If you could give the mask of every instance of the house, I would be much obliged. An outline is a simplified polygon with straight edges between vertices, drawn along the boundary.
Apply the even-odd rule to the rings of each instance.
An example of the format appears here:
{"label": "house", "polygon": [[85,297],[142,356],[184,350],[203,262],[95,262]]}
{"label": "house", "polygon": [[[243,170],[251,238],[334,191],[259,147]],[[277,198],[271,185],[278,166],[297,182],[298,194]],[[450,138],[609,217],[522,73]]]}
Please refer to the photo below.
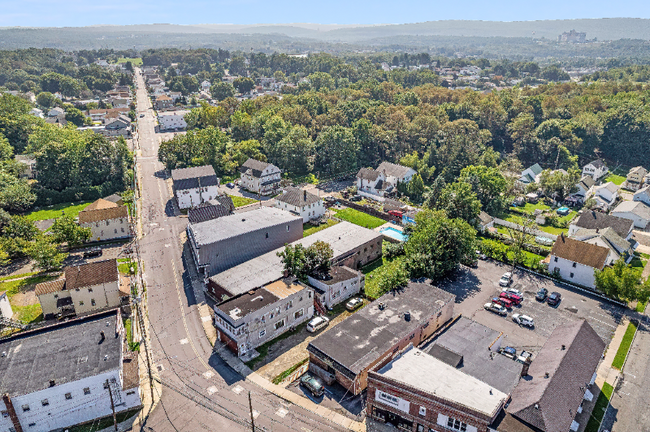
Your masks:
{"label": "house", "polygon": [[262,195],[269,195],[275,193],[278,189],[281,178],[281,170],[272,164],[249,158],[240,168],[240,184],[244,189]]}
{"label": "house", "polygon": [[588,229],[593,230],[611,228],[621,237],[627,240],[632,236],[632,230],[635,228],[633,222],[629,219],[619,217],[595,211],[586,211],[573,221],[569,227],[568,235],[571,236],[580,229]]}
{"label": "house", "polygon": [[595,288],[595,283],[594,270],[602,270],[607,265],[612,264],[616,257],[609,248],[604,247],[573,239],[565,236],[561,234],[556,241],[549,256],[549,271],[552,273],[558,273],[561,278],[567,281],[591,288]]}
{"label": "house", "polygon": [[129,108],[130,106],[130,102],[131,102],[129,98],[119,97],[115,97],[111,99],[111,105],[115,108]]}
{"label": "house", "polygon": [[209,91],[211,85],[210,81],[204,80],[201,84],[201,90],[205,91]]}
{"label": "house", "polygon": [[608,168],[605,163],[601,159],[597,159],[587,164],[583,167],[582,174],[583,177],[587,176],[591,177],[595,181],[597,181],[608,173]]}
{"label": "house", "polygon": [[633,168],[628,172],[626,180],[623,187],[629,190],[636,191],[642,187],[644,183],[644,179],[648,172],[643,166],[638,166]]}
{"label": "house", "polygon": [[233,214],[235,209],[233,202],[230,196],[223,194],[225,195],[219,195],[211,200],[205,201],[197,206],[189,208],[188,213],[188,223],[198,223]]}
{"label": "house", "polygon": [[99,132],[103,135],[109,137],[121,136],[127,138],[131,138],[131,121],[129,117],[124,115],[120,115],[115,118],[106,118],[103,127]]}
{"label": "house", "polygon": [[[44,315],[46,319],[59,318],[77,314],[84,314],[101,309],[119,307],[121,303],[121,297],[129,296],[130,290],[127,280],[122,281],[119,272],[116,258],[107,260],[66,267],[63,276],[58,279],[37,284],[35,288],[35,294],[38,298]],[[122,282],[126,286],[121,286]]]}
{"label": "house", "polygon": [[633,201],[640,202],[641,202],[649,206],[650,206],[650,186],[646,186],[636,191],[633,197]]}
{"label": "house", "polygon": [[584,175],[576,185],[576,191],[573,195],[580,197],[583,201],[590,197],[592,193],[592,189],[595,185],[595,181],[592,177],[588,175]]}
{"label": "house", "polygon": [[48,112],[47,116],[50,117],[64,117],[65,115],[65,111],[63,108],[59,107],[55,107],[51,109]]}
{"label": "house", "polygon": [[33,156],[29,155],[15,155],[15,161],[22,164],[23,168],[20,174],[20,178],[35,179],[36,177],[36,160]]}
{"label": "house", "polygon": [[331,309],[336,305],[359,293],[365,285],[365,277],[361,272],[352,269],[346,266],[332,266],[328,272],[324,274],[320,273],[308,276],[308,283],[314,288],[316,295],[316,300],[322,308]]}
{"label": "house", "polygon": [[44,115],[43,110],[42,110],[38,108],[32,108],[29,114],[40,118],[44,118]]}
{"label": "house", "polygon": [[410,346],[398,354],[385,366],[371,370],[368,376],[367,407],[367,431],[382,432],[398,429],[427,431],[442,430],[487,431],[504,409],[523,372],[528,368],[498,353],[499,348],[506,343],[506,335],[491,329],[467,318],[461,317],[421,349]]}
{"label": "house", "polygon": [[584,319],[556,327],[530,365],[526,379],[521,379],[512,393],[510,403],[497,423],[492,425],[493,429],[500,432],[537,431],[551,432],[560,431],[577,431],[580,426],[575,420],[577,414],[582,411],[583,400],[593,400],[593,394],[590,389],[594,384],[597,377],[597,369],[607,345]]}
{"label": "house", "polygon": [[93,240],[100,241],[122,238],[127,238],[131,236],[129,224],[128,211],[127,206],[120,206],[115,203],[101,199],[99,199],[85,208],[78,216],[78,224],[82,227],[91,229]]}
{"label": "house", "polygon": [[187,127],[185,116],[190,111],[182,110],[178,110],[180,111],[160,112],[158,114],[159,129],[162,131],[169,130],[181,130]]}
{"label": "house", "polygon": [[108,201],[120,206],[124,205],[124,203],[123,199],[120,195],[116,194],[113,194],[102,199],[106,200],[104,201]]}
{"label": "house", "polygon": [[281,247],[286,244],[302,238],[303,230],[302,218],[281,210],[269,207],[261,208],[239,214],[235,214],[194,224],[189,224],[187,228],[187,235],[191,246],[192,254],[198,272],[207,278],[244,262]]}
{"label": "house", "polygon": [[275,197],[275,207],[285,210],[302,217],[305,223],[313,219],[317,219],[323,216],[326,211],[323,200],[319,196],[298,188],[292,187],[284,190],[283,193]]}
{"label": "house", "polygon": [[615,202],[618,197],[618,191],[619,187],[612,182],[608,182],[604,184],[595,188],[594,191],[594,197],[600,205],[604,205],[607,209]]}
{"label": "house", "polygon": [[377,367],[381,367],[390,362],[395,355],[410,344],[417,346],[452,318],[455,296],[445,291],[427,284],[410,282],[404,289],[386,294],[348,319],[340,323],[332,330],[322,333],[310,342],[307,347],[309,354],[309,370],[327,382],[336,381],[353,394],[360,394],[367,386],[369,371]]}
{"label": "house", "polygon": [[539,178],[543,170],[541,166],[537,163],[523,171],[519,180],[522,183],[526,185],[533,183],[539,183]]}
{"label": "house", "polygon": [[0,319],[11,319],[13,316],[13,312],[6,291],[0,291]]}
{"label": "house", "polygon": [[642,230],[645,229],[650,221],[650,206],[638,201],[622,201],[617,207],[612,210],[611,215],[634,221],[634,227]]}
{"label": "house", "polygon": [[171,174],[173,185],[174,196],[180,209],[187,209],[216,198],[219,194],[218,188],[219,182],[213,167],[210,165],[203,166],[177,169],[172,170]]}
{"label": "house", "polygon": [[638,244],[635,240],[627,240],[618,235],[613,229],[608,227],[602,230],[598,229],[594,230],[580,229],[571,237],[577,240],[609,248],[612,252],[614,256],[613,259],[615,261],[621,258],[627,263],[630,263],[634,256],[634,251]]}
{"label": "house", "polygon": [[[303,238],[302,234],[291,245],[295,246],[299,244],[306,248],[319,241],[329,244],[333,252],[332,265],[344,265],[353,269],[359,269],[364,265],[382,257],[382,233],[343,221],[335,225]],[[206,288],[206,294],[211,297],[214,301],[219,302],[247,291],[281,279],[284,275],[284,266],[281,259],[277,254],[285,249],[283,244],[276,249],[221,272],[209,278]]]}
{"label": "house", "polygon": [[59,127],[65,127],[68,123],[66,119],[65,120],[65,115],[61,115],[61,116],[52,117],[48,117],[45,121],[46,123],[56,125]]}
{"label": "house", "polygon": [[479,215],[478,225],[480,230],[484,232],[493,227],[494,225],[494,218],[490,216],[490,215],[483,211],[481,211]]}
{"label": "house", "polygon": [[170,91],[169,96],[172,100],[172,104],[176,104],[182,97],[182,93],[180,92],[171,92]]}
{"label": "house", "polygon": [[87,114],[93,122],[99,122],[104,123],[105,120],[109,118],[115,118],[120,115],[128,113],[129,109],[127,108],[113,108],[109,109],[93,109],[88,111]]}
{"label": "house", "polygon": [[417,172],[412,168],[399,165],[388,162],[383,162],[375,169],[361,168],[357,174],[357,186],[358,190],[361,194],[366,193],[383,197],[386,193],[390,193],[400,183],[408,183]]}
{"label": "house", "polygon": [[257,357],[257,353],[252,350],[310,319],[314,315],[313,290],[296,280],[283,279],[241,294],[224,302],[214,306],[215,317],[214,324],[217,330],[217,339],[240,357],[247,355],[247,359]]}
{"label": "house", "polygon": [[168,96],[164,94],[162,95],[157,96],[154,102],[154,106],[156,110],[163,110],[173,106],[173,99]]}
{"label": "house", "polygon": [[0,341],[0,392],[2,396],[0,403],[0,430],[45,432],[53,430],[65,430],[75,425],[91,422],[142,407],[139,383],[139,370],[137,358],[125,348],[125,331],[119,311],[113,310],[14,334]]}

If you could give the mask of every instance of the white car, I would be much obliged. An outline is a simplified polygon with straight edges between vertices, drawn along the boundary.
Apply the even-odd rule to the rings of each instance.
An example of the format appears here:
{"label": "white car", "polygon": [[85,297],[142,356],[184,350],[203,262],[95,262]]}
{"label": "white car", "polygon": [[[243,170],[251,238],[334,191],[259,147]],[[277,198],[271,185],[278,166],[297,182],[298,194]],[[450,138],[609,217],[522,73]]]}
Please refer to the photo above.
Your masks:
{"label": "white car", "polygon": [[502,292],[507,292],[518,295],[519,296],[523,298],[523,292],[518,289],[511,287],[507,287],[502,289]]}
{"label": "white car", "polygon": [[505,287],[509,286],[512,281],[512,273],[510,272],[508,272],[504,274],[499,281],[499,285],[503,287]]}
{"label": "white car", "polygon": [[319,316],[314,318],[307,324],[306,328],[308,332],[315,332],[325,327],[329,324],[329,320],[325,317]]}
{"label": "white car", "polygon": [[513,314],[512,317],[513,321],[518,324],[521,325],[532,328],[534,327],[534,321],[532,317],[525,315],[517,314]]}

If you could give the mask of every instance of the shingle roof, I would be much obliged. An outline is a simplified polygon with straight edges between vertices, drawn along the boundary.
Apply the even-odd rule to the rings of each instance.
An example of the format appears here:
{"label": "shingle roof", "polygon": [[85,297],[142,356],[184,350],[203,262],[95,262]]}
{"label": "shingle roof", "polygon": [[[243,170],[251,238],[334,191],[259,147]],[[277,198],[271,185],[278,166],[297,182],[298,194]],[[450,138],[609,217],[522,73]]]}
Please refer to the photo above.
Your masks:
{"label": "shingle roof", "polygon": [[595,245],[576,240],[560,235],[556,241],[550,254],[574,262],[598,269],[602,269],[609,253],[609,249]]}
{"label": "shingle roof", "polygon": [[43,294],[57,292],[65,290],[65,282],[66,282],[65,278],[60,278],[55,280],[40,283],[35,286],[35,295],[38,296]]}
{"label": "shingle roof", "polygon": [[594,179],[590,176],[583,176],[579,183],[582,184],[585,189],[588,190],[593,186],[595,185],[595,183]]}
{"label": "shingle roof", "polygon": [[488,214],[484,211],[481,211],[479,215],[479,218],[482,224],[488,224],[493,221],[493,218]]}
{"label": "shingle roof", "polygon": [[636,215],[645,220],[650,221],[650,206],[649,206],[642,202],[636,201],[624,201],[616,207],[612,212],[612,214],[617,213],[623,213],[630,212]]}
{"label": "shingle roof", "polygon": [[109,196],[104,198],[104,200],[117,204],[119,202],[123,200],[121,196],[117,194],[113,194]]}
{"label": "shingle roof", "polygon": [[587,164],[587,165],[591,165],[598,169],[599,169],[606,165],[605,164],[601,159],[597,159]]}
{"label": "shingle roof", "polygon": [[576,415],[585,393],[586,388],[597,368],[606,345],[593,329],[584,319],[573,323],[559,326],[553,332],[530,366],[528,373],[531,379],[522,379],[513,392],[511,402],[507,410],[510,414],[543,431],[552,432],[568,431]]}
{"label": "shingle roof", "polygon": [[92,203],[86,207],[85,207],[83,211],[88,211],[102,209],[113,208],[118,207],[118,203],[117,205],[115,201],[100,198]]}
{"label": "shingle roof", "polygon": [[602,189],[605,189],[613,193],[617,192],[619,188],[619,187],[612,182],[608,182],[608,183],[602,185],[596,188],[597,192],[598,191]]}
{"label": "shingle roof", "polygon": [[399,165],[388,162],[382,162],[375,171],[386,173],[384,175],[397,177],[399,178],[405,176],[408,172],[412,170],[412,168]]}
{"label": "shingle roof", "polygon": [[650,196],[650,186],[645,186],[637,191],[634,195],[635,198],[639,196],[644,195]]}
{"label": "shingle roof", "polygon": [[580,229],[572,236],[579,240],[584,241],[597,237],[601,238],[613,248],[617,255],[622,251],[632,252],[630,242],[621,237],[611,228],[604,228],[606,229],[598,230]]}
{"label": "shingle roof", "polygon": [[626,238],[633,226],[633,221],[615,216],[605,214],[600,212],[592,211],[587,211],[581,215],[574,223],[577,227],[589,229],[603,229],[609,227],[613,229],[619,236]]}
{"label": "shingle roof", "polygon": [[114,207],[94,210],[87,211],[85,210],[79,213],[78,220],[80,224],[85,223],[91,223],[108,220],[128,217],[128,210],[126,206],[118,206]]}
{"label": "shingle roof", "polygon": [[372,181],[376,181],[379,175],[379,172],[375,170],[367,168],[361,168],[357,174],[356,178],[360,178],[366,180]]}
{"label": "shingle roof", "polygon": [[196,207],[189,209],[188,216],[189,223],[199,223],[225,216],[232,214],[234,210],[234,205],[231,198],[227,195],[220,195],[214,200],[205,202]]}
{"label": "shingle roof", "polygon": [[537,163],[530,167],[529,168],[535,175],[539,175],[543,170],[541,166]]}
{"label": "shingle roof", "polygon": [[111,260],[100,261],[74,266],[66,267],[64,272],[66,283],[66,289],[68,290],[105,283],[116,282],[119,278],[116,258]]}
{"label": "shingle roof", "polygon": [[253,177],[260,177],[262,172],[271,164],[267,162],[263,162],[250,158],[240,167],[240,173],[245,173],[251,170]]}
{"label": "shingle roof", "polygon": [[635,173],[639,173],[642,176],[644,176],[648,173],[646,169],[642,166],[636,166],[638,167],[631,168],[628,174],[628,176]]}
{"label": "shingle roof", "polygon": [[317,203],[321,200],[318,196],[295,187],[291,187],[286,189],[284,193],[276,197],[276,201],[283,202],[296,207],[301,207],[316,203]]}

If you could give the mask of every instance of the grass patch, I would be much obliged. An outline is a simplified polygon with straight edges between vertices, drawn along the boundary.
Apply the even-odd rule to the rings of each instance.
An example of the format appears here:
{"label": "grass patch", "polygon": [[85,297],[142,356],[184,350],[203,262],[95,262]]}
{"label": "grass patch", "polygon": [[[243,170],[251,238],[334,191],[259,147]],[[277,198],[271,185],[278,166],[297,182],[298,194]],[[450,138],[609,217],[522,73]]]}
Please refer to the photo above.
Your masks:
{"label": "grass patch", "polygon": [[616,185],[620,186],[622,183],[626,181],[626,177],[624,176],[614,174],[610,174],[605,178],[604,183],[610,182],[610,181]]}
{"label": "grass patch", "polygon": [[[138,265],[137,261],[134,261],[128,258],[118,259],[118,269],[120,273],[127,275],[136,275],[138,272]],[[131,271],[131,267],[133,267],[133,271]]]}
{"label": "grass patch", "polygon": [[237,196],[229,195],[232,200],[235,207],[240,207],[258,202],[258,200],[250,198]]}
{"label": "grass patch", "polygon": [[336,217],[354,224],[368,228],[373,229],[382,225],[386,223],[386,221],[362,212],[355,209],[349,208],[341,210],[336,211]]}
{"label": "grass patch", "polygon": [[[10,302],[11,303],[13,297],[19,293],[26,291],[32,286],[39,283],[54,279],[57,277],[49,276],[35,276],[22,279],[12,280],[0,283],[0,291],[6,291]],[[27,324],[39,322],[43,319],[42,311],[40,303],[22,306],[12,305],[12,309],[14,313],[13,319]]]}
{"label": "grass patch", "polygon": [[249,361],[245,363],[249,368],[253,369],[255,365],[263,360],[268,354],[268,350],[272,345],[285,339],[302,331],[307,325],[308,321],[307,321],[296,327],[293,331],[287,331],[274,339],[254,349],[256,349],[260,355],[256,358]]}
{"label": "grass patch", "polygon": [[644,268],[645,264],[644,261],[639,258],[635,256],[631,261],[630,264],[633,268]]}
{"label": "grass patch", "polygon": [[309,359],[310,358],[305,358],[305,359],[298,363],[292,366],[277,376],[272,380],[273,384],[278,385],[299,368],[305,364]]}
{"label": "grass patch", "polygon": [[613,388],[610,384],[605,382],[598,397],[591,414],[590,418],[584,432],[598,432],[603,418],[609,404],[609,401],[613,393]]}
{"label": "grass patch", "polygon": [[117,63],[125,63],[129,61],[135,66],[137,67],[142,66],[143,62],[142,58],[126,58],[122,57],[117,60]]}
{"label": "grass patch", "polygon": [[404,264],[404,256],[400,256],[390,260],[384,257],[383,257],[363,267],[361,271],[366,275],[366,279],[364,291],[366,296],[371,299],[376,299],[386,293],[378,286],[378,282],[384,274],[389,274],[393,272],[398,268]]}
{"label": "grass patch", "polygon": [[[81,425],[66,428],[64,428],[70,432],[93,432],[107,428],[112,427],[113,425],[113,419],[111,415],[102,419],[91,422]],[[120,423],[138,414],[141,409],[132,409],[127,411],[116,414],[116,419],[118,423]]]}
{"label": "grass patch", "polygon": [[637,327],[634,323],[629,323],[625,333],[612,364],[612,367],[621,370],[624,364],[635,334]]}
{"label": "grass patch", "polygon": [[334,220],[330,219],[328,219],[326,223],[316,226],[310,225],[312,224],[307,223],[303,225],[303,237],[306,237],[320,231],[330,227],[337,224],[338,222]]}
{"label": "grass patch", "polygon": [[74,203],[63,203],[45,207],[39,210],[30,212],[31,213],[26,214],[26,218],[32,221],[45,220],[58,218],[64,214],[74,218],[77,217],[79,212],[89,205],[93,201],[86,201],[88,202]]}
{"label": "grass patch", "polygon": [[20,321],[26,324],[31,324],[39,322],[43,320],[43,316],[42,309],[40,304],[32,304],[34,305],[20,306],[11,306],[14,313],[12,319],[15,320]]}
{"label": "grass patch", "polygon": [[129,350],[134,351],[139,351],[140,345],[141,344],[133,341],[132,326],[132,322],[131,318],[127,318],[122,320],[125,328]]}
{"label": "grass patch", "polygon": [[11,275],[3,277],[0,278],[0,282],[15,279],[24,278],[32,276],[41,273],[40,271],[34,271],[36,272],[32,272],[20,274]]}
{"label": "grass patch", "polygon": [[532,203],[528,203],[528,202],[523,206],[519,206],[515,208],[519,210],[520,211],[531,215],[535,212],[534,211],[539,209],[540,210],[545,211],[550,210],[551,207],[547,205],[542,201],[537,201],[539,202],[534,204]]}
{"label": "grass patch", "polygon": [[639,313],[643,313],[645,310],[647,303],[647,301],[644,302],[638,301],[635,310]]}
{"label": "grass patch", "polygon": [[567,229],[565,228],[558,228],[553,226],[547,225],[541,225],[537,228],[541,231],[542,231],[546,232],[550,234],[559,235],[563,232],[565,232],[566,234]]}
{"label": "grass patch", "polygon": [[293,182],[293,183],[297,185],[304,184],[318,184],[319,182],[318,178],[312,173],[302,176],[289,176],[289,177]]}

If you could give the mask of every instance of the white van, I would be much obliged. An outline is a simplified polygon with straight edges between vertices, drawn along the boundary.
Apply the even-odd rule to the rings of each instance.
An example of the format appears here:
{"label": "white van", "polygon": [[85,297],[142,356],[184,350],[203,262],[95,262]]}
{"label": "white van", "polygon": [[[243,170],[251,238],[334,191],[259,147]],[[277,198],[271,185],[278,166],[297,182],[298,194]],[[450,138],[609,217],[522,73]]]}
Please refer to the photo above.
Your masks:
{"label": "white van", "polygon": [[325,327],[329,324],[329,320],[325,317],[319,316],[314,318],[308,323],[306,328],[308,332],[315,332]]}

